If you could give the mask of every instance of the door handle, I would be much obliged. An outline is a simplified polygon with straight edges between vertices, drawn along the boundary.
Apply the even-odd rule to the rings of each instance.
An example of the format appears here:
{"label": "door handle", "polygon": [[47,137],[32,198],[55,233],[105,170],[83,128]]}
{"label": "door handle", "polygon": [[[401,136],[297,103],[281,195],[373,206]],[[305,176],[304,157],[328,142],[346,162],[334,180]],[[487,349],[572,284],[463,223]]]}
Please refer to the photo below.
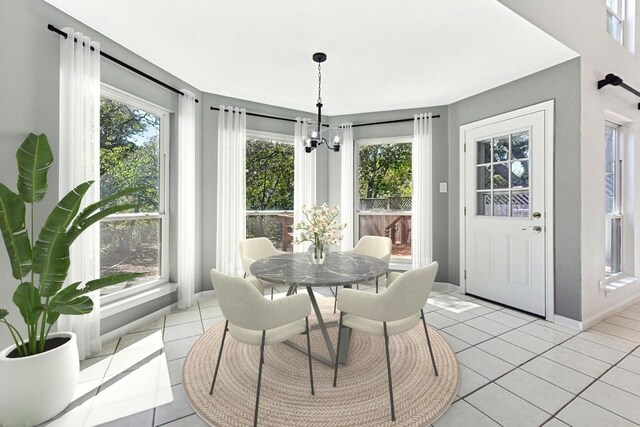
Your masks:
{"label": "door handle", "polygon": [[542,227],[538,226],[532,226],[528,227],[522,228],[523,231],[529,230],[535,232],[535,233],[539,233],[542,231]]}

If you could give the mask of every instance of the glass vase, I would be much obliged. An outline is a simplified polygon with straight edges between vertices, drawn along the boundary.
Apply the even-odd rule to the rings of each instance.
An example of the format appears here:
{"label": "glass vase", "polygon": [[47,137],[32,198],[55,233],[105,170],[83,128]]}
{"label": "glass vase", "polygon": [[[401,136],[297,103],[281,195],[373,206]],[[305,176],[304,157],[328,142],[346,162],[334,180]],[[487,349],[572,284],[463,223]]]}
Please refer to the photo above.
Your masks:
{"label": "glass vase", "polygon": [[317,265],[323,265],[328,255],[328,246],[318,245],[311,245],[308,250],[307,254],[311,263]]}

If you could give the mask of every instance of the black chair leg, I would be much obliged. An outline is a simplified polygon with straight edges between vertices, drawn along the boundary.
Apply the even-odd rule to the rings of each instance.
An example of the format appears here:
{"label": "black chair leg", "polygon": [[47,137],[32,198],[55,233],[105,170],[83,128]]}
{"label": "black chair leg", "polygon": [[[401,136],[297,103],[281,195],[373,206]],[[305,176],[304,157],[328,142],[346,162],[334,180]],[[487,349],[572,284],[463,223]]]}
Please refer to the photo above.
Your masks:
{"label": "black chair leg", "polygon": [[376,284],[375,282],[376,289],[376,293],[377,295],[379,293],[378,289],[379,291],[379,284],[378,280],[380,279],[376,278]]}
{"label": "black chair leg", "polygon": [[336,355],[336,359],[334,365],[334,372],[333,387],[336,387],[339,361],[340,351],[340,344],[341,340],[342,328],[343,318],[344,312],[341,312],[339,322],[339,329],[337,343]]}
{"label": "black chair leg", "polygon": [[311,394],[314,395],[314,383],[313,381],[312,362],[310,344],[310,333],[308,317],[305,318],[306,326],[307,344],[308,356],[309,370],[311,389]]}
{"label": "black chair leg", "polygon": [[260,358],[258,378],[257,388],[256,401],[254,417],[254,427],[257,427],[257,423],[259,407],[260,392],[261,382],[262,370],[264,362],[264,351],[266,332],[264,329],[262,332],[262,338],[260,352]]}
{"label": "black chair leg", "polygon": [[429,335],[424,313],[424,312],[421,308],[421,316],[423,323],[427,340],[429,350],[434,370],[436,376],[438,376],[438,371],[436,365],[435,359],[433,353]]}
{"label": "black chair leg", "polygon": [[336,312],[337,306],[337,301],[338,287],[337,285],[335,289],[334,302],[334,307],[333,311],[335,315]]}
{"label": "black chair leg", "polygon": [[217,360],[210,392],[209,394],[212,395],[217,377],[218,372],[224,345],[227,329],[228,331],[228,319],[225,323],[223,335],[219,352],[219,355]]}
{"label": "black chair leg", "polygon": [[384,334],[386,355],[388,376],[389,393],[390,397],[391,411],[391,417],[392,421],[396,421],[395,415],[395,411],[393,394],[392,381],[390,362],[389,347],[389,340],[387,330],[387,323],[383,321]]}
{"label": "black chair leg", "polygon": [[274,290],[273,286],[272,288],[271,286],[271,300],[273,300]]}

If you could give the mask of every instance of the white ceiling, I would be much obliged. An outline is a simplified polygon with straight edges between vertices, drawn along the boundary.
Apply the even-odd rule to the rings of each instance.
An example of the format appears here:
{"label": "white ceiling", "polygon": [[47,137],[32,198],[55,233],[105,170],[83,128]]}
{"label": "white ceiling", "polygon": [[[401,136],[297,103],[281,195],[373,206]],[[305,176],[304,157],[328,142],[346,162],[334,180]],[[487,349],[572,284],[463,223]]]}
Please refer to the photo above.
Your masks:
{"label": "white ceiling", "polygon": [[448,104],[568,60],[578,55],[495,0],[400,0],[392,1],[352,0],[230,0],[222,1],[200,0],[179,1],[173,0],[45,0],[202,91],[312,112],[317,94],[317,68],[311,57],[315,51],[324,51],[328,57],[322,68],[324,113],[334,115]]}

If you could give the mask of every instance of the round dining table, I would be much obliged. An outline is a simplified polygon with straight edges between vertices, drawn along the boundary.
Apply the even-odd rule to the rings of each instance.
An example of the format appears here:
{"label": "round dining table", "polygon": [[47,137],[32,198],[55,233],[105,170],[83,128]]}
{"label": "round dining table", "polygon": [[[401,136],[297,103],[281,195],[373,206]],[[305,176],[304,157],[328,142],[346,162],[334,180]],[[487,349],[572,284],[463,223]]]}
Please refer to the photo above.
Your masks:
{"label": "round dining table", "polygon": [[[340,347],[345,349],[338,360],[334,347],[330,339],[327,328],[328,324],[324,320],[313,291],[313,287],[350,287],[354,284],[370,281],[386,274],[388,269],[388,263],[374,257],[348,252],[335,252],[328,255],[324,263],[320,265],[312,264],[306,253],[289,253],[272,256],[258,260],[251,264],[250,269],[251,274],[262,280],[288,286],[287,296],[293,294],[298,287],[305,287],[318,321],[318,327],[321,331],[331,360],[316,354],[311,354],[314,358],[330,366],[334,366],[336,362],[345,363],[350,339],[350,329],[345,327],[341,336]],[[288,340],[287,344],[305,353],[308,350]]]}

